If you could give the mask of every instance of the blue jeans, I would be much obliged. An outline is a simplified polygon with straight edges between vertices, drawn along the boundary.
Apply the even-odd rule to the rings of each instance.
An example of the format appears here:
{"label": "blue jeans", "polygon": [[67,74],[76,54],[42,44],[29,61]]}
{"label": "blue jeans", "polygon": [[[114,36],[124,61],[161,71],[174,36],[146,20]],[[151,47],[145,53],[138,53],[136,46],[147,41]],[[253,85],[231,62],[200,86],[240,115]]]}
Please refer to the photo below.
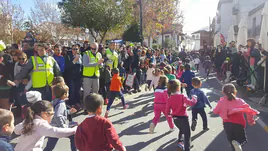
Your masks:
{"label": "blue jeans", "polygon": [[[55,147],[59,139],[60,138],[55,138],[49,137],[47,143],[47,144],[43,151],[52,151]],[[75,145],[74,136],[75,135],[72,135],[68,137],[70,139],[71,147],[71,151],[77,151],[77,149]]]}
{"label": "blue jeans", "polygon": [[125,106],[125,101],[123,93],[121,91],[117,92],[119,91],[110,91],[109,94],[109,101],[107,107],[107,111],[109,111],[112,104],[113,104],[115,97],[118,97],[119,96],[121,100],[123,106]]}
{"label": "blue jeans", "polygon": [[76,78],[78,79],[70,79],[69,84],[69,99],[68,104],[70,105],[74,105],[78,103],[80,103],[80,96],[81,82],[80,78]]}
{"label": "blue jeans", "polygon": [[193,121],[197,122],[197,116],[199,113],[203,121],[203,129],[204,129],[208,128],[207,119],[206,113],[204,109],[205,108],[192,108],[192,123]]}

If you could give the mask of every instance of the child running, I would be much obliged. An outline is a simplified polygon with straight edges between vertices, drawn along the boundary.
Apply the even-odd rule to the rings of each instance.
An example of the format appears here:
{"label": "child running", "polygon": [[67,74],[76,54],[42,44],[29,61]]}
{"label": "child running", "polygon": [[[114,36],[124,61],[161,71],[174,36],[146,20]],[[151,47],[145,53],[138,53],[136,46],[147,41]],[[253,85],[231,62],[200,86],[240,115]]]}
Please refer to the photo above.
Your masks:
{"label": "child running", "polygon": [[12,112],[8,110],[0,108],[0,140],[0,151],[14,151],[14,150],[13,146],[9,143],[10,136],[13,132],[14,128],[14,117]]}
{"label": "child running", "polygon": [[149,87],[149,92],[153,87],[154,89],[158,86],[158,82],[160,77],[160,72],[161,72],[159,68],[156,68],[153,72],[153,77],[151,83]]}
{"label": "child running", "polygon": [[173,73],[172,75],[172,67],[168,65],[168,66],[165,67],[164,70],[165,75],[168,77],[168,80],[172,80],[177,78],[176,77]]}
{"label": "child running", "polygon": [[207,78],[208,78],[211,71],[212,66],[212,62],[210,58],[211,57],[207,55],[205,58],[204,65],[206,75],[207,73]]}
{"label": "child running", "polygon": [[205,109],[206,103],[212,110],[212,106],[211,106],[209,101],[202,90],[200,90],[200,88],[202,85],[201,79],[196,77],[192,79],[192,85],[194,88],[195,89],[191,90],[190,96],[197,96],[197,102],[192,108],[192,121],[191,130],[194,132],[197,124],[197,116],[199,113],[202,118],[203,122],[203,131],[205,131],[209,130],[207,122],[207,118],[206,113],[204,107]]}
{"label": "child running", "polygon": [[20,135],[21,135],[19,138],[18,143],[15,148],[15,151],[28,151],[35,150],[42,151],[42,147],[44,142],[45,137],[57,137],[55,138],[67,137],[75,134],[77,127],[69,128],[60,128],[54,127],[50,125],[54,112],[53,105],[48,101],[36,101],[32,106],[28,108],[27,113],[27,114],[24,121],[19,124],[15,126],[15,131],[14,129],[15,134]]}
{"label": "child running", "polygon": [[150,63],[149,66],[148,70],[147,68],[146,76],[147,74],[146,79],[147,86],[145,87],[145,91],[147,91],[147,90],[150,86],[154,76],[153,73],[155,71],[154,67],[152,63]]}
{"label": "child running", "polygon": [[168,78],[165,76],[160,76],[158,87],[155,89],[154,96],[155,96],[154,103],[154,115],[155,115],[151,124],[150,123],[150,128],[149,130],[151,134],[154,133],[154,130],[157,124],[158,123],[161,116],[161,111],[165,116],[169,125],[171,131],[175,130],[174,129],[174,125],[172,120],[172,116],[166,114],[166,109],[165,111],[166,105],[166,103],[168,98],[167,87],[166,87],[168,82]]}
{"label": "child running", "polygon": [[75,135],[75,144],[77,148],[80,151],[112,151],[114,147],[117,151],[126,151],[126,150],[119,138],[113,125],[109,120],[100,116],[102,112],[103,99],[101,95],[93,93],[94,94],[90,94],[85,98],[84,102],[84,106],[85,108],[88,113],[88,117],[79,125],[77,131]]}
{"label": "child running", "polygon": [[186,92],[188,97],[190,98],[190,93],[193,88],[192,83],[192,78],[196,77],[195,76],[195,73],[191,71],[191,66],[188,64],[185,65],[185,70],[183,74],[182,75],[181,79],[179,80],[187,84],[186,88],[185,86]]}
{"label": "child running", "polygon": [[[191,133],[188,116],[186,110],[186,105],[193,106],[197,102],[196,97],[197,96],[192,96],[192,98],[191,100],[182,94],[180,94],[180,90],[181,84],[179,80],[175,79],[168,82],[168,92],[172,93],[171,94],[167,101],[166,108],[166,112],[169,116],[170,115],[172,111],[172,116],[174,120],[174,122],[176,126],[179,130],[178,141],[178,146],[182,149],[186,151],[190,151],[191,137]],[[183,143],[182,136],[184,133],[184,146]]]}
{"label": "child running", "polygon": [[246,125],[246,121],[244,117],[244,113],[246,113],[247,120],[249,124],[251,126],[255,124],[254,116],[260,113],[256,110],[251,108],[245,101],[241,99],[236,97],[237,91],[234,85],[232,84],[225,84],[222,89],[223,93],[227,96],[220,98],[220,99],[217,105],[213,111],[216,114],[220,115],[220,116],[223,120],[223,126],[228,140],[231,145],[233,151],[242,151],[242,147],[247,141],[245,129]]}
{"label": "child running", "polygon": [[[68,94],[69,89],[67,85],[65,85],[57,84],[53,89],[56,99],[53,100],[53,105],[55,114],[54,115],[52,119],[51,125],[56,127],[65,128],[71,127],[68,119],[68,115],[69,115],[76,112],[76,109],[72,108],[69,110],[68,111],[66,105],[65,101],[67,100],[69,93]],[[46,147],[45,147],[44,151],[52,151],[55,147],[58,141],[58,138],[55,138],[49,137],[47,143]],[[71,151],[75,151],[77,150],[75,146],[74,139],[74,135],[70,135],[72,136],[69,136],[71,147]]]}
{"label": "child running", "polygon": [[121,78],[119,75],[119,69],[115,68],[112,70],[113,76],[111,82],[109,96],[109,101],[107,107],[106,113],[105,114],[105,118],[108,118],[109,112],[110,109],[112,104],[113,104],[115,97],[119,96],[121,100],[122,104],[125,110],[126,109],[129,107],[125,102],[124,96],[121,90],[122,89],[123,89]]}

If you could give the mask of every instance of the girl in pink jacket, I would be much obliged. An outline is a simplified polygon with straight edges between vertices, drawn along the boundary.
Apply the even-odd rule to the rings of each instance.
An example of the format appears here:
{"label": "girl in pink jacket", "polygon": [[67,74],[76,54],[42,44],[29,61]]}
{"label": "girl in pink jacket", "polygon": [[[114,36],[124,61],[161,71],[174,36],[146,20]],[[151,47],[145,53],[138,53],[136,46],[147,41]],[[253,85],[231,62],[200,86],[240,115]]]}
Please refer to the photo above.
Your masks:
{"label": "girl in pink jacket", "polygon": [[156,126],[159,121],[162,112],[165,116],[169,125],[171,131],[173,131],[174,127],[174,122],[173,124],[172,116],[166,114],[166,103],[168,98],[167,87],[168,78],[165,76],[160,76],[158,85],[156,89],[155,88],[154,97],[155,95],[154,104],[154,113],[155,115],[153,119],[151,125],[150,123],[150,128],[149,130],[151,134],[154,133],[155,126]]}
{"label": "girl in pink jacket", "polygon": [[216,107],[213,111],[214,113],[219,115],[223,120],[223,124],[225,132],[227,136],[227,138],[232,147],[232,151],[242,151],[242,145],[244,145],[247,141],[246,135],[245,131],[246,123],[244,116],[244,114],[246,114],[247,120],[250,126],[255,124],[254,116],[260,113],[257,110],[253,109],[245,102],[241,99],[236,97],[237,90],[233,84],[225,84],[223,88],[223,93],[227,96],[220,98],[220,99]]}

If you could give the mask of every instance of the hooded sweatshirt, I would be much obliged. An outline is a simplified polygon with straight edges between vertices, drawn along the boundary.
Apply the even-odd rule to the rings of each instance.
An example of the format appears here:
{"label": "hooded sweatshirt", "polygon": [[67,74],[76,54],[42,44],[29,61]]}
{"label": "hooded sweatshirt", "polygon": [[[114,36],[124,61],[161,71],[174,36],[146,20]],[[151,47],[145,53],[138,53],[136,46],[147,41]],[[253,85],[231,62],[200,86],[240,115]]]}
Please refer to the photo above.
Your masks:
{"label": "hooded sweatshirt", "polygon": [[248,123],[254,123],[254,115],[260,114],[259,113],[257,110],[253,109],[243,100],[239,98],[238,98],[235,100],[230,101],[226,98],[228,97],[221,97],[217,105],[213,111],[214,113],[219,115],[223,120],[223,122],[232,122],[230,123],[240,124],[246,127],[246,122],[244,117],[244,113],[246,113],[246,115]]}

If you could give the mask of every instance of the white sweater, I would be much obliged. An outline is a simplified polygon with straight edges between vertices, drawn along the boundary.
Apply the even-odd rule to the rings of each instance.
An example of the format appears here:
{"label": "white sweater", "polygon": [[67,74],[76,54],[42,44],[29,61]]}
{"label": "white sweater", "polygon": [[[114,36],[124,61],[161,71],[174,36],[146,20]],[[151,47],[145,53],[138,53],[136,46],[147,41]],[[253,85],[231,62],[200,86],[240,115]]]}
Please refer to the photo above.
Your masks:
{"label": "white sweater", "polygon": [[153,80],[153,74],[154,68],[148,68],[147,72],[146,73],[147,77],[146,80]]}
{"label": "white sweater", "polygon": [[158,82],[160,78],[160,75],[158,76],[153,75],[153,78],[151,84],[149,88],[150,90],[153,86],[154,90],[158,85]]}
{"label": "white sweater", "polygon": [[61,128],[53,127],[45,120],[38,116],[36,116],[36,118],[34,120],[34,130],[32,134],[28,135],[26,135],[22,134],[23,124],[23,122],[15,126],[15,131],[14,129],[15,134],[20,135],[18,142],[14,150],[17,151],[42,151],[42,147],[44,142],[45,137],[54,137],[56,138],[67,137],[71,135],[75,134],[77,127],[71,128]]}

